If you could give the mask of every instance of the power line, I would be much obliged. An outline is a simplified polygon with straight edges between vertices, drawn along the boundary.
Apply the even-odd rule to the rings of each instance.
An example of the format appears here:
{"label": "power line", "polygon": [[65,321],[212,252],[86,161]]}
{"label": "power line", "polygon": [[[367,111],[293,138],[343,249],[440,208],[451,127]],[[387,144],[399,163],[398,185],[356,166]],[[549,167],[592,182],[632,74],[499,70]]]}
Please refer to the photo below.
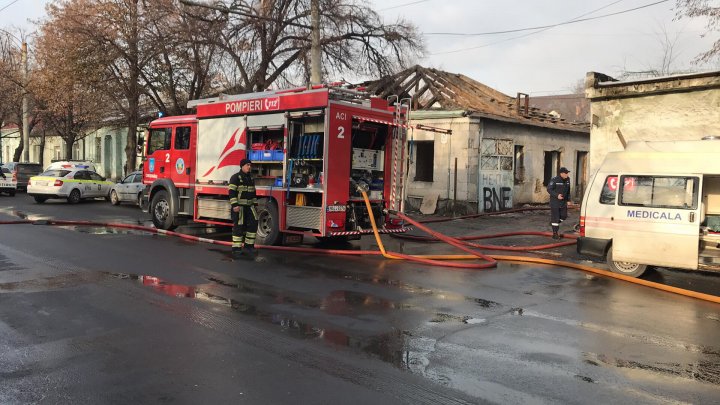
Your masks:
{"label": "power line", "polygon": [[431,0],[418,0],[420,1],[416,1],[408,3],[398,5],[385,8],[377,10],[378,12],[383,11],[399,8],[412,5],[421,3],[426,2]]}
{"label": "power line", "polygon": [[[429,55],[441,55],[455,53],[482,48],[513,40],[522,38],[543,32],[560,25],[564,25],[576,22],[586,21],[590,19],[583,19],[582,17],[617,3],[623,0],[620,0],[602,7],[601,8],[584,14],[575,18],[562,23],[546,26],[543,28],[535,28],[535,31],[522,35],[473,47],[459,49],[445,52],[432,53]],[[670,0],[662,0],[657,2],[618,12],[601,16],[590,18],[591,19],[603,18],[625,13],[652,6],[669,1]]]}
{"label": "power line", "polygon": [[[595,17],[581,18],[581,16],[571,20],[559,23],[548,25],[532,27],[498,31],[475,33],[461,33],[439,32],[424,33],[424,35],[462,36],[481,36],[503,34],[552,28],[560,26],[599,19],[626,13],[649,7],[669,1],[670,0],[663,0],[652,3],[612,13],[596,16]],[[588,15],[622,1],[620,0],[583,15]]]}
{"label": "power line", "polygon": [[0,7],[0,12],[6,9],[18,1],[20,0],[15,0],[5,6],[1,8]]}

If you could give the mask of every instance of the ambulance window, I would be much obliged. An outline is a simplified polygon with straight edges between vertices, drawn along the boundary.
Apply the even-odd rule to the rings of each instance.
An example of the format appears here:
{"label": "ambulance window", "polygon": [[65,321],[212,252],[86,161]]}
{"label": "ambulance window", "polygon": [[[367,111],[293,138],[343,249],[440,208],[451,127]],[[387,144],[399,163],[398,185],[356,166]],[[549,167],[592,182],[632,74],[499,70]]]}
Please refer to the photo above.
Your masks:
{"label": "ambulance window", "polygon": [[617,182],[618,176],[607,176],[602,191],[601,190],[600,203],[603,204],[613,205],[615,204],[617,189]]}
{"label": "ambulance window", "polygon": [[148,145],[148,150],[147,154],[152,155],[155,151],[162,150],[169,150],[171,146],[171,128],[161,128],[157,129],[151,129],[149,136]]}
{"label": "ambulance window", "polygon": [[689,209],[693,209],[697,208],[698,198],[698,189],[699,179],[695,177],[648,176],[647,176],[623,176],[621,179],[622,184],[621,199],[621,205],[637,206],[661,208]]}
{"label": "ambulance window", "polygon": [[177,127],[175,130],[175,139],[174,150],[186,150],[190,148],[190,133],[191,127]]}

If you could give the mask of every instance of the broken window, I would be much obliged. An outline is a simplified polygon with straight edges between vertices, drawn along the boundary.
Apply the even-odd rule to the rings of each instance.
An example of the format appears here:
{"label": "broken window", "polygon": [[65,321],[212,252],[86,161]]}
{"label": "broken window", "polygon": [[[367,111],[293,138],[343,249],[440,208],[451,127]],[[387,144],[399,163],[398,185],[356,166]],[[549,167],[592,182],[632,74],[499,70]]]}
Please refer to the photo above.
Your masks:
{"label": "broken window", "polygon": [[415,144],[416,151],[415,168],[415,174],[414,181],[433,182],[434,164],[434,141],[416,141]]}
{"label": "broken window", "polygon": [[525,175],[524,158],[524,145],[514,145],[514,184],[521,184],[524,180]]}
{"label": "broken window", "polygon": [[556,176],[560,167],[560,151],[544,151],[544,178],[543,185],[547,186],[552,178]]}

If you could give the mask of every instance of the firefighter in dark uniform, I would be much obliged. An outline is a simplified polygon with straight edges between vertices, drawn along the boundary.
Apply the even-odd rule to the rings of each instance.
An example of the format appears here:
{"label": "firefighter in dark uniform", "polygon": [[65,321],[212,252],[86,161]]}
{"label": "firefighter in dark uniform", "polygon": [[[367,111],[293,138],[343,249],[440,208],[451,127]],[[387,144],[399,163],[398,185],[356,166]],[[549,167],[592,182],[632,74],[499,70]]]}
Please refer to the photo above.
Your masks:
{"label": "firefighter in dark uniform", "polygon": [[252,162],[248,159],[242,159],[240,163],[240,171],[231,176],[229,184],[229,195],[231,206],[231,218],[233,222],[232,235],[232,254],[234,258],[239,258],[244,255],[250,258],[254,257],[256,253],[254,246],[258,226],[256,205],[257,201],[254,181],[250,174],[251,166]]}
{"label": "firefighter in dark uniform", "polygon": [[559,170],[559,175],[551,179],[547,186],[547,190],[550,195],[551,225],[553,233],[552,238],[557,240],[561,238],[559,231],[559,226],[567,217],[567,207],[570,202],[570,187],[569,170],[562,166]]}

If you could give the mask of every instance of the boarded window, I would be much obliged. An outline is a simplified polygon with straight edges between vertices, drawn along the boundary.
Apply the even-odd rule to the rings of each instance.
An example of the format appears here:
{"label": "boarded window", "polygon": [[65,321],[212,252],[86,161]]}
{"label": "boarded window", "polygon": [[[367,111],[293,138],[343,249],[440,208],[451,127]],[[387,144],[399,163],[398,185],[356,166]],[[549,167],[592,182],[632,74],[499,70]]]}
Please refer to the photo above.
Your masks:
{"label": "boarded window", "polygon": [[415,172],[415,181],[431,182],[433,181],[434,167],[434,141],[419,141],[415,142],[416,149]]}

